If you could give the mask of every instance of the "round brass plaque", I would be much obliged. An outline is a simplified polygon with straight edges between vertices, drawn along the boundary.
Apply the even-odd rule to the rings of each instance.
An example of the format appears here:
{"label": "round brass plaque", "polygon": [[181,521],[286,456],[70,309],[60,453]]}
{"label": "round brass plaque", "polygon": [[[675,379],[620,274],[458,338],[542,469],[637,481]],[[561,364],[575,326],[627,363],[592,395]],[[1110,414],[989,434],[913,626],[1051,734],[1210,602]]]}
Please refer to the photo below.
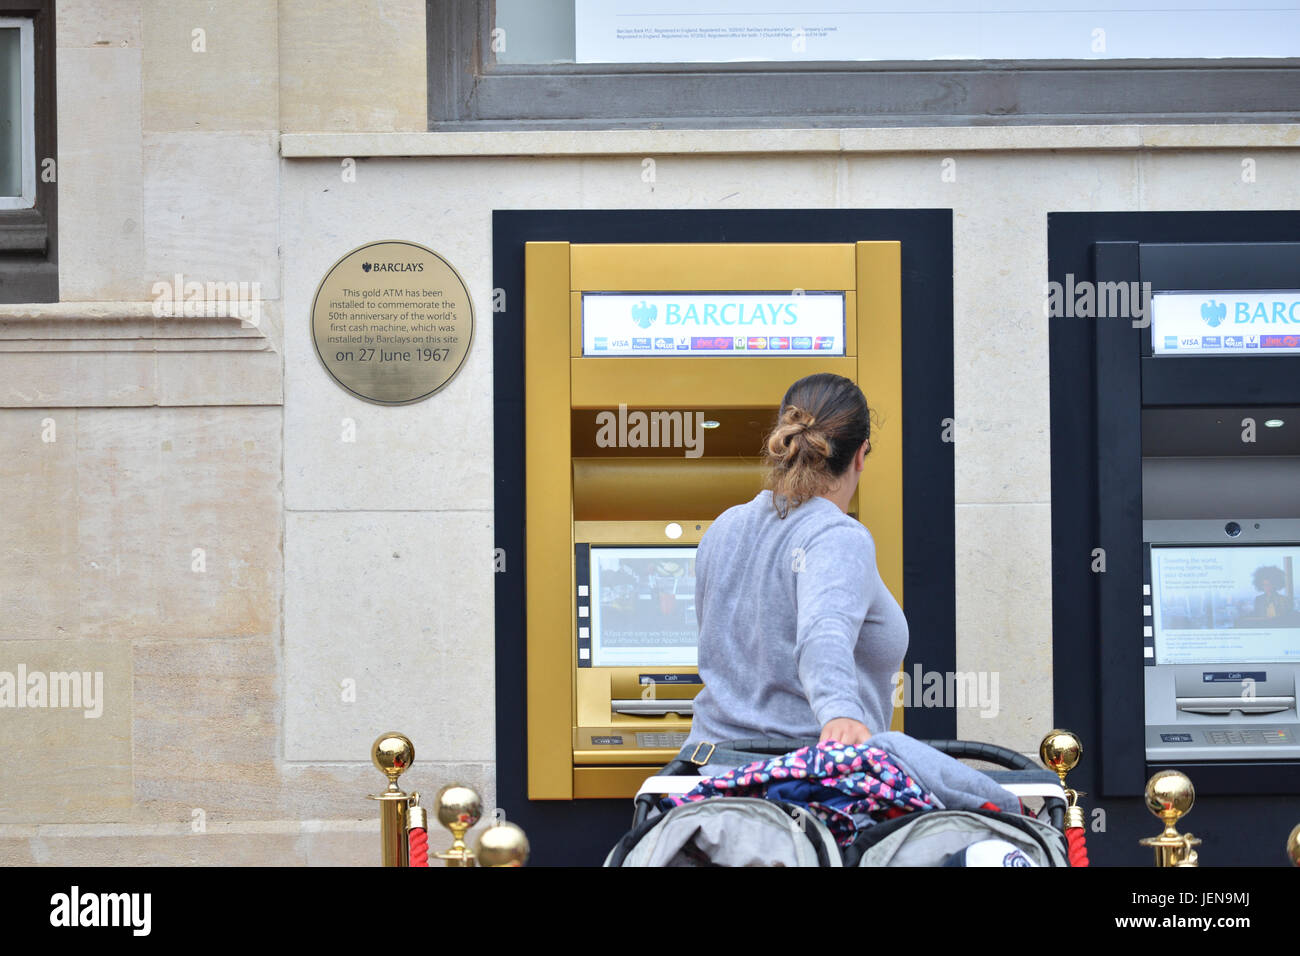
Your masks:
{"label": "round brass plaque", "polygon": [[385,405],[407,404],[424,400],[444,387],[462,367],[472,342],[474,321],[472,301],[463,279],[447,261],[428,248],[409,241],[381,241],[360,246],[339,259],[320,282],[312,306],[312,336],[316,352],[331,377],[347,391],[364,400]]}

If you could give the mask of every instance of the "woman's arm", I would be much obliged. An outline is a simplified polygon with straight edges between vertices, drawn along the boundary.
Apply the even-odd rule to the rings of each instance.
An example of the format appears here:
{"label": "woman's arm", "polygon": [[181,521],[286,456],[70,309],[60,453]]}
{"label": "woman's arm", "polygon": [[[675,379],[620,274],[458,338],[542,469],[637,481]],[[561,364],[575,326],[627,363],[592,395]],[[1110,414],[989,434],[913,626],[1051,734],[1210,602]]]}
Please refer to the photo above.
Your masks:
{"label": "woman's arm", "polygon": [[817,723],[822,727],[821,740],[833,739],[843,743],[861,743],[871,736],[860,695],[854,652],[868,609],[868,584],[874,563],[874,547],[866,531],[845,524],[832,527],[817,534],[808,544],[796,571],[797,636],[794,655],[798,676]]}

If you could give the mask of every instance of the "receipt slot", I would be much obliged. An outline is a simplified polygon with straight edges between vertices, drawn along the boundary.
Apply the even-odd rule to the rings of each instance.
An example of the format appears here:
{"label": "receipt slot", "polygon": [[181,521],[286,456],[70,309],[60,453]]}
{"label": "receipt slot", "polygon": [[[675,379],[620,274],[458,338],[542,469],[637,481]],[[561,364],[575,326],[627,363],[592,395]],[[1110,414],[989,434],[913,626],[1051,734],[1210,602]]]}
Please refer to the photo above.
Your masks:
{"label": "receipt slot", "polygon": [[[883,422],[902,422],[900,243],[588,244],[531,241],[525,245],[525,510],[527,787],[530,800],[631,797],[642,780],[674,757],[689,732],[694,698],[698,692],[695,550],[716,515],[753,497],[764,485],[760,449],[787,386],[805,375],[829,371],[857,381]],[[871,490],[851,508],[876,536],[878,570],[902,605],[902,445],[896,427],[872,446],[862,486]]]}
{"label": "receipt slot", "polygon": [[1300,716],[1297,712],[1297,680],[1300,676],[1300,610],[1294,599],[1297,572],[1300,568],[1300,519],[1241,518],[1218,520],[1151,520],[1144,522],[1144,630],[1146,753],[1152,763],[1203,760],[1300,760]]}

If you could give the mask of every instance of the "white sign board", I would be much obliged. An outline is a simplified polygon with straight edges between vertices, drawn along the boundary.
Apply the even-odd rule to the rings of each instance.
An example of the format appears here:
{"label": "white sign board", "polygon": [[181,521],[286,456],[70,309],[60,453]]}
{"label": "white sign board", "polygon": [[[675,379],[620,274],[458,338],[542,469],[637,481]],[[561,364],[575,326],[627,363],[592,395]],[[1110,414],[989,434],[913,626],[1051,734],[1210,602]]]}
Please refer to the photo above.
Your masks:
{"label": "white sign board", "polygon": [[1018,0],[1013,4],[992,4],[984,0],[917,0],[886,4],[855,0],[822,0],[805,6],[785,0],[575,0],[576,62],[643,63],[992,59],[1076,59],[1300,57],[1300,11],[1291,0],[1253,0],[1245,9],[1215,0],[1145,0],[1140,4],[1062,0]]}
{"label": "white sign board", "polygon": [[1154,293],[1151,298],[1152,353],[1157,356],[1268,355],[1300,354],[1300,292],[1292,291],[1242,293],[1230,292],[1182,292]]}
{"label": "white sign board", "polygon": [[584,293],[582,299],[583,356],[710,356],[845,355],[845,296],[843,292],[769,293],[750,292],[672,293]]}

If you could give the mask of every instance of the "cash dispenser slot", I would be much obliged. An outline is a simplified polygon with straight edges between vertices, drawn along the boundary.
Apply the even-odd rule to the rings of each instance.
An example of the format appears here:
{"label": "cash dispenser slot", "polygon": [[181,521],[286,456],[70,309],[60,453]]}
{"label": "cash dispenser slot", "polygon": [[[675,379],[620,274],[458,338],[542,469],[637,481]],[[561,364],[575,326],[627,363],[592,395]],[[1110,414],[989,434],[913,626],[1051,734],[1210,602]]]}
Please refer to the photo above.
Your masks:
{"label": "cash dispenser slot", "polygon": [[666,716],[670,714],[681,716],[693,716],[693,701],[685,700],[676,701],[634,698],[635,699],[615,699],[611,701],[612,713],[642,716]]}
{"label": "cash dispenser slot", "polygon": [[1268,714],[1282,713],[1295,708],[1295,697],[1269,697],[1245,699],[1241,698],[1192,697],[1194,698],[1177,698],[1177,708],[1180,712],[1207,715],[1231,715],[1234,711],[1243,715]]}
{"label": "cash dispenser slot", "polygon": [[654,763],[661,765],[674,758],[689,732],[694,696],[703,686],[694,668],[655,668],[652,674],[644,667],[591,667],[577,669],[577,720],[573,740],[574,763],[578,766],[595,766]]}

